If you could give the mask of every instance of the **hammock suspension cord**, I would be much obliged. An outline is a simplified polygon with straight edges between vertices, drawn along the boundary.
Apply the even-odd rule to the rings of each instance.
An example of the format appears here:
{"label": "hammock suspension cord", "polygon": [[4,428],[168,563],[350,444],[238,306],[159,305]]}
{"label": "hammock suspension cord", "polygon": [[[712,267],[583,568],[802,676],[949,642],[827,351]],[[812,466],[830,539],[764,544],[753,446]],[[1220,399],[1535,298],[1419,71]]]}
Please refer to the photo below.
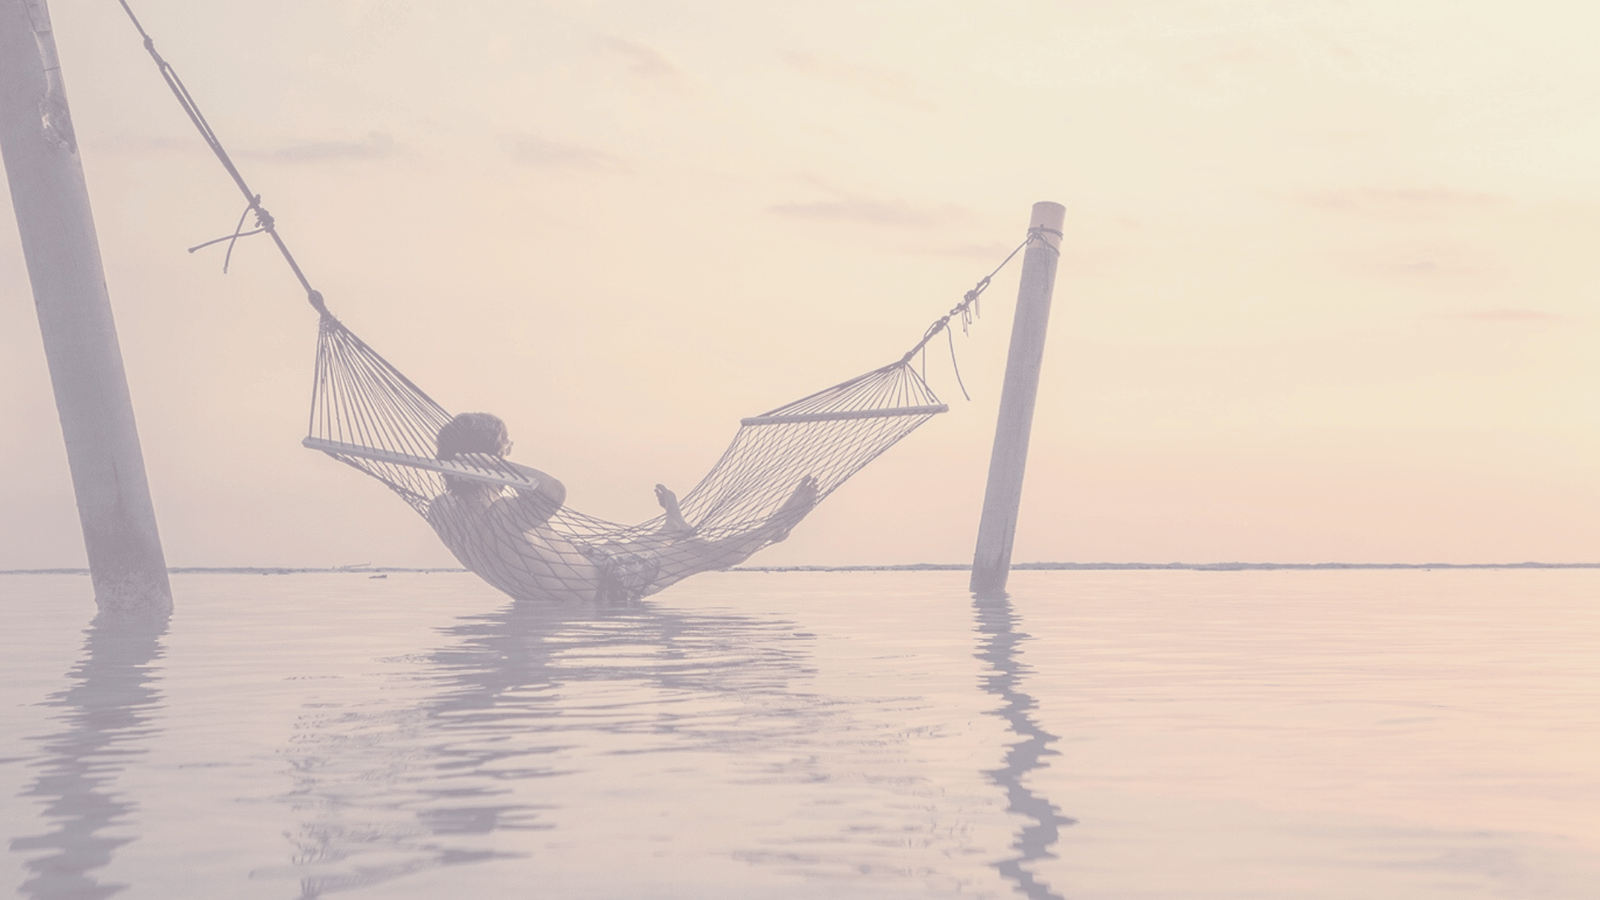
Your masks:
{"label": "hammock suspension cord", "polygon": [[[188,248],[190,252],[227,240],[229,245],[224,267],[225,272],[235,242],[241,237],[262,233],[269,235],[287,264],[307,294],[308,302],[322,315],[328,315],[322,294],[313,287],[276,229],[275,220],[261,203],[261,197],[251,190],[174,68],[156,50],[153,39],[145,30],[126,0],[118,0],[143,41],[144,47],[155,63],[165,82],[206,143],[247,200],[247,208],[233,234]],[[250,232],[242,231],[244,222],[253,211],[258,227]]]}
{"label": "hammock suspension cord", "polygon": [[1036,242],[1043,242],[1047,246],[1052,246],[1042,238],[1046,232],[1062,238],[1062,232],[1042,226],[1034,226],[1029,229],[1027,237],[1002,260],[993,271],[979,280],[973,288],[966,292],[962,300],[946,314],[932,323],[918,343],[905,353],[901,363],[907,363],[921,351],[923,355],[922,372],[925,378],[925,347],[939,332],[944,331],[948,339],[952,368],[958,384],[965,398],[970,401],[959,372],[953,340],[953,333],[947,328],[951,318],[959,316],[964,336],[968,334],[972,321],[979,316],[979,299],[995,276],[1023,249]]}

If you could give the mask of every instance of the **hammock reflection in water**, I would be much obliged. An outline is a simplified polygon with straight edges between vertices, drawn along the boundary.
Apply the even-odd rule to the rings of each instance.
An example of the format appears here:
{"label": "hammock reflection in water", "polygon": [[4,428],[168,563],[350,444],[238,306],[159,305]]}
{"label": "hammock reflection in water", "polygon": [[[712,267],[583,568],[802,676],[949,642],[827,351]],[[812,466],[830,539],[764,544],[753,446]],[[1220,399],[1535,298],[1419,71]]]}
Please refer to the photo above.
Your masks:
{"label": "hammock reflection in water", "polygon": [[[804,671],[804,654],[782,645],[794,639],[787,623],[754,621],[742,617],[681,615],[647,608],[574,614],[532,604],[514,604],[491,614],[464,618],[440,631],[454,641],[416,661],[427,666],[410,677],[428,680],[432,697],[417,707],[373,713],[335,709],[305,712],[288,750],[297,786],[282,799],[303,817],[290,870],[256,873],[257,877],[299,876],[304,897],[378,883],[436,866],[533,855],[527,833],[561,828],[562,812],[594,799],[557,783],[587,775],[568,751],[600,734],[614,738],[613,752],[644,759],[663,749],[685,754],[712,747],[727,752],[727,741],[763,742],[805,734],[817,728],[811,698],[790,693],[790,682]],[[753,704],[767,708],[758,730],[724,728],[712,705],[732,711]],[[548,779],[544,802],[519,801],[529,784]],[[610,824],[620,832],[633,832],[637,823],[620,818]],[[639,682],[654,688],[652,697],[638,697]]]}
{"label": "hammock reflection in water", "polygon": [[[530,855],[542,887],[564,895],[674,896],[651,866],[633,876],[596,870],[595,848],[655,846],[697,867],[682,883],[688,895],[771,896],[770,876],[748,872],[750,865],[797,878],[795,897],[812,895],[808,882],[833,882],[835,894],[886,896],[959,890],[971,877],[932,862],[1000,850],[973,846],[974,805],[1000,812],[1001,797],[968,795],[985,777],[1009,791],[1013,812],[1034,818],[1019,837],[1022,855],[993,865],[1029,897],[1054,897],[1027,875],[1022,864],[1047,852],[1060,816],[1039,822],[1035,808],[1016,808],[1020,781],[1039,754],[1011,753],[1002,769],[967,774],[967,785],[936,783],[904,759],[918,739],[939,739],[944,726],[917,722],[950,711],[922,696],[870,697],[868,703],[816,690],[814,639],[783,618],[678,611],[654,605],[574,617],[529,604],[515,605],[442,629],[454,641],[425,657],[432,698],[415,708],[381,712],[307,711],[289,750],[297,785],[283,800],[302,815],[292,867],[256,877],[300,876],[303,898],[382,882],[440,866]],[[998,713],[1015,729],[1026,706],[1009,656],[1020,639],[990,606],[981,614],[985,638],[977,657],[997,668],[983,685],[1006,705]],[[770,813],[721,805],[742,798],[770,806]],[[713,878],[704,868],[737,863]],[[699,783],[702,797],[687,797],[684,787]],[[1025,740],[1050,739],[1035,729]]]}

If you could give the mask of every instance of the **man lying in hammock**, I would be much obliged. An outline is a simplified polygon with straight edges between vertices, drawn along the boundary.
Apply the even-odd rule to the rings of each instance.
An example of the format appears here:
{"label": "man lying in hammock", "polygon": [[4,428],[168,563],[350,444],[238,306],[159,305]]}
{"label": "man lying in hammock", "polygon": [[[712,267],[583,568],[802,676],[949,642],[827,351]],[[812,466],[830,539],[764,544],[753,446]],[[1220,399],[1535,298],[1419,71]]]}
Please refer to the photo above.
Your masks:
{"label": "man lying in hammock", "polygon": [[588,543],[554,529],[549,523],[565,503],[565,486],[548,474],[504,459],[512,447],[504,421],[488,413],[466,413],[455,416],[437,435],[437,459],[474,463],[514,472],[537,482],[537,488],[505,490],[502,485],[446,475],[447,491],[431,501],[425,517],[461,564],[513,598],[533,600],[622,602],[635,600],[692,574],[737,564],[767,544],[782,540],[816,503],[817,482],[807,475],[779,509],[747,531],[715,539],[702,538],[684,518],[674,493],[660,484],[654,490],[666,515],[658,531],[630,531],[616,538]]}

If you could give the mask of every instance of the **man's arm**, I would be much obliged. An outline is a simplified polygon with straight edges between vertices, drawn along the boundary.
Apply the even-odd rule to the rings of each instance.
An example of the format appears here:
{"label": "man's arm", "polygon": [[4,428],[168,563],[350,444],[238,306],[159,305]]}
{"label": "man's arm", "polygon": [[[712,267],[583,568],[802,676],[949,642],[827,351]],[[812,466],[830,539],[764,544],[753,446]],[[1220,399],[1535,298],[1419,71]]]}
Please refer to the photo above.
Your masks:
{"label": "man's arm", "polygon": [[563,483],[541,470],[500,458],[498,462],[519,474],[536,482],[538,486],[530,491],[519,488],[515,489],[519,499],[547,506],[550,510],[545,516],[551,515],[565,503],[566,489]]}
{"label": "man's arm", "polygon": [[536,483],[534,488],[515,487],[515,497],[503,497],[496,501],[496,505],[502,504],[515,514],[518,521],[531,525],[547,520],[565,503],[566,488],[559,480],[540,470],[511,461],[497,455],[473,453],[459,455],[457,459],[471,465],[477,465],[490,470],[513,473]]}

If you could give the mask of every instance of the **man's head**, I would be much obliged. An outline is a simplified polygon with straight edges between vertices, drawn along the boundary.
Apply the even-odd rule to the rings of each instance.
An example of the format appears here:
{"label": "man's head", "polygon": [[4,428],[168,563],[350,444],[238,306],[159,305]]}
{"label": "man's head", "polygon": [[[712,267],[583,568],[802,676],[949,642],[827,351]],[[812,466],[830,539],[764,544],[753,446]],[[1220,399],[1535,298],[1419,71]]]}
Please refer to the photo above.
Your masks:
{"label": "man's head", "polygon": [[510,452],[512,446],[506,425],[499,417],[486,413],[463,413],[456,416],[441,428],[437,437],[437,458],[445,461],[461,454],[482,453],[503,456]]}

